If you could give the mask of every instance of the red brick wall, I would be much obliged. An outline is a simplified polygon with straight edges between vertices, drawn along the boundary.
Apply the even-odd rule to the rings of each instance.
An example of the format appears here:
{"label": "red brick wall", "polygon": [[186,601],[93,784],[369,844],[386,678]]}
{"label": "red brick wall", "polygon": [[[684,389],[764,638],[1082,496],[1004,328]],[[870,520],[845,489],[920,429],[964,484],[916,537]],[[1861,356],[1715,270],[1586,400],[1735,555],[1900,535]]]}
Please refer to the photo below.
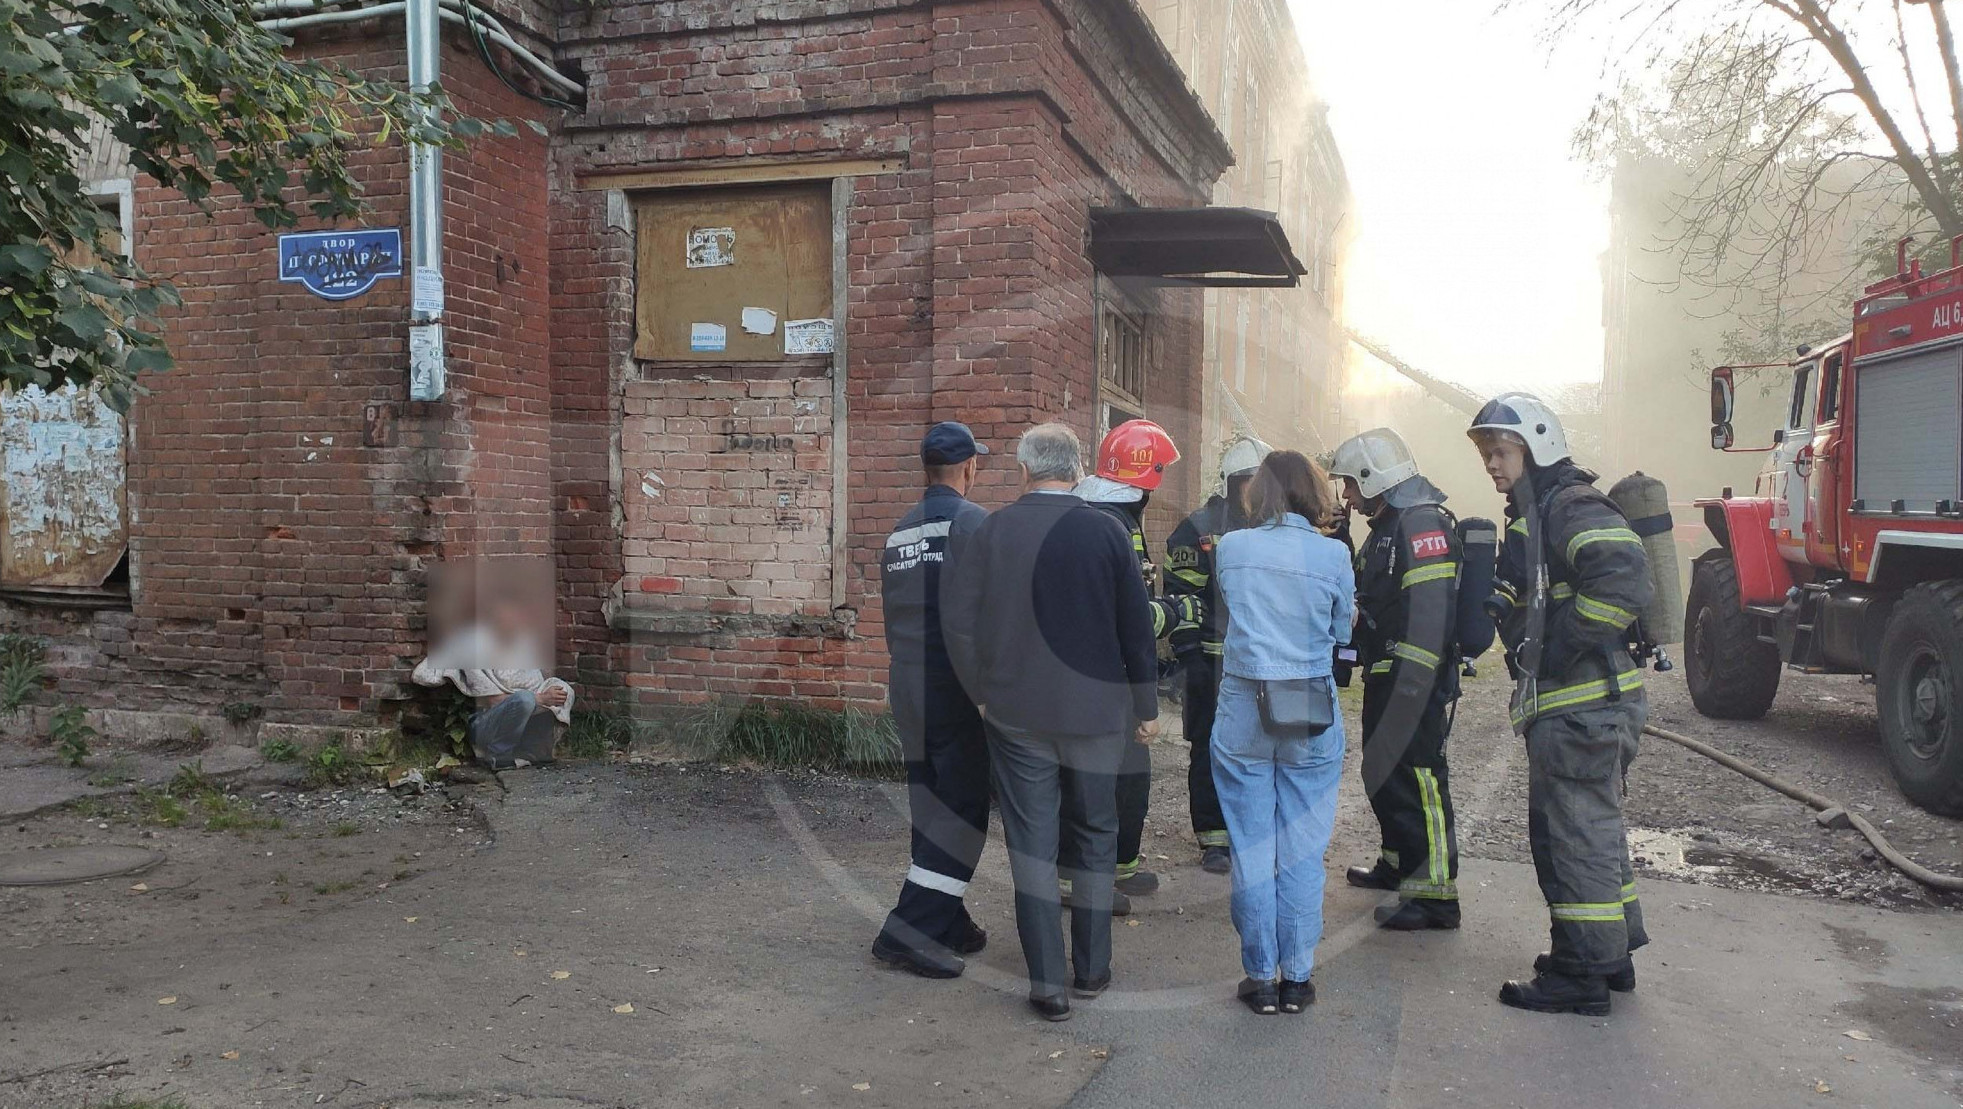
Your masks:
{"label": "red brick wall", "polygon": [[[384,279],[362,297],[332,303],[277,279],[277,237],[232,198],[220,195],[209,216],[148,179],[137,182],[134,248],[140,263],[175,282],[185,302],[167,321],[177,368],[152,378],[132,414],[128,471],[133,611],[87,617],[25,616],[25,628],[56,632],[55,668],[67,695],[124,708],[209,708],[233,699],[259,704],[273,720],[356,724],[389,717],[404,694],[408,668],[424,649],[425,570],[436,558],[481,553],[547,553],[551,540],[546,282],[547,140],[523,128],[517,137],[483,140],[445,157],[449,395],[435,404],[406,402],[408,279]],[[489,118],[543,118],[454,43],[445,52],[445,86],[463,111]],[[407,151],[395,144],[359,149],[354,158],[371,209],[362,226],[406,228]],[[385,79],[403,80],[397,36],[344,32],[309,40],[303,51]],[[377,446],[363,440],[370,406],[379,406],[394,434]]]}
{"label": "red brick wall", "polygon": [[[1094,206],[1201,204],[1225,154],[1183,93],[1138,65],[1138,42],[1125,40],[1127,14],[1102,3],[995,0],[942,4],[785,2],[757,8],[699,3],[625,3],[566,17],[561,43],[589,75],[590,108],[567,128],[554,219],[555,335],[574,335],[579,350],[556,350],[559,404],[590,414],[608,389],[625,398],[616,503],[627,519],[619,570],[563,549],[564,536],[603,533],[595,496],[610,470],[597,429],[582,423],[578,451],[559,448],[560,563],[573,617],[567,640],[585,656],[607,637],[601,618],[616,613],[614,665],[639,702],[698,700],[708,696],[811,696],[821,703],[878,702],[885,668],[876,561],[886,533],[919,496],[918,436],[935,419],[961,419],[1001,453],[986,466],[975,499],[996,506],[1015,496],[1014,438],[1035,422],[1062,417],[1089,439],[1095,394],[1094,277],[1085,253],[1089,211]],[[656,509],[640,489],[639,466],[658,457],[672,496],[675,461],[696,456],[692,443],[645,439],[652,415],[756,401],[723,380],[638,383],[631,361],[631,235],[595,229],[605,202],[575,183],[593,173],[793,155],[903,158],[902,171],[852,180],[847,223],[849,524],[844,604],[860,638],[813,626],[829,599],[799,597],[771,635],[749,635],[759,622],[690,623],[711,602],[762,620],[766,584],[695,556],[695,544],[719,545],[715,527],[677,542],[642,534],[637,511],[681,519],[675,503]],[[1198,408],[1198,296],[1182,293],[1148,298],[1156,369],[1148,403],[1179,437]],[[1199,487],[1190,470],[1175,474],[1154,513],[1161,541]],[[699,480],[737,513],[745,497],[724,484],[734,471],[711,462]]]}
{"label": "red brick wall", "polygon": [[[130,471],[137,606],[128,619],[97,618],[96,650],[75,654],[77,673],[123,650],[164,699],[260,700],[278,717],[354,722],[390,712],[424,637],[424,573],[441,557],[553,552],[560,580],[562,661],[602,704],[614,683],[645,703],[798,694],[822,705],[879,702],[884,669],[876,558],[886,532],[918,495],[917,439],[932,420],[962,418],[1004,455],[988,467],[977,499],[999,505],[1014,495],[1013,438],[1032,423],[1063,417],[1088,436],[1094,416],[1094,281],[1084,250],[1091,207],[1201,203],[1225,158],[1205,121],[1136,40],[1137,12],[1098,0],[985,0],[927,5],[901,0],[652,1],[569,8],[557,18],[562,55],[590,81],[586,111],[551,114],[511,94],[458,45],[445,50],[445,87],[465,110],[487,117],[551,119],[554,135],[482,140],[446,157],[449,396],[427,406],[406,401],[407,281],[386,281],[358,300],[331,304],[274,279],[275,238],[231,204],[209,219],[150,184],[139,189],[138,257],[179,281],[187,302],[171,323],[181,363],[136,410]],[[633,233],[590,174],[760,158],[894,158],[900,170],[852,180],[847,214],[847,487],[829,489],[830,378],[645,382],[633,361]],[[661,421],[721,418],[719,405],[754,421],[792,420],[791,474],[810,472],[805,529],[789,541],[737,530],[736,512],[773,514],[740,526],[777,532],[775,470],[724,457],[694,469],[696,428]],[[1155,369],[1148,405],[1174,429],[1197,404],[1196,296],[1151,297]],[[405,226],[406,155],[393,146],[361,153],[373,226]],[[356,31],[310,41],[308,51],[399,80],[395,38]],[[638,480],[650,469],[731,519],[661,517]],[[846,580],[833,583],[828,511],[844,497]],[[395,418],[392,444],[363,445],[363,410],[377,404]],[[1160,499],[1168,514],[1198,486],[1188,471]],[[644,614],[718,617],[712,628],[646,620]],[[516,1],[502,10],[535,27],[546,8]]]}

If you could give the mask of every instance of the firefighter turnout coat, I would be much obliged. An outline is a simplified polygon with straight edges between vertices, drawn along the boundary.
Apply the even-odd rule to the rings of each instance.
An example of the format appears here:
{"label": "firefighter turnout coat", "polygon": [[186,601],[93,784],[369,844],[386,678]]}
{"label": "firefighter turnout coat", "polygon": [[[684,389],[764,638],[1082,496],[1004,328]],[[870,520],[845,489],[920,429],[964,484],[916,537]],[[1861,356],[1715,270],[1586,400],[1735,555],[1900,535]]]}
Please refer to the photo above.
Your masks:
{"label": "firefighter turnout coat", "polygon": [[1411,503],[1405,508],[1388,506],[1370,521],[1370,532],[1356,555],[1360,660],[1365,669],[1363,776],[1383,834],[1380,870],[1397,879],[1401,898],[1456,901],[1457,848],[1445,748],[1450,704],[1457,692],[1455,611],[1461,545],[1454,517],[1439,503]]}
{"label": "firefighter turnout coat", "polygon": [[[1521,674],[1512,709],[1515,726],[1525,734],[1529,768],[1529,840],[1540,886],[1549,908],[1552,970],[1569,975],[1607,975],[1627,968],[1629,952],[1647,943],[1621,814],[1623,789],[1646,713],[1640,668],[1627,649],[1628,628],[1650,598],[1652,586],[1643,543],[1611,500],[1593,486],[1594,474],[1565,461],[1532,472],[1531,501],[1517,495],[1509,512],[1492,610],[1499,616],[1510,663],[1518,668],[1538,622],[1542,641],[1538,663]],[[1546,595],[1536,607],[1537,564],[1545,569]]]}
{"label": "firefighter turnout coat", "polygon": [[1517,497],[1508,507],[1506,532],[1491,607],[1499,618],[1502,639],[1516,663],[1529,629],[1537,555],[1527,547],[1536,528],[1540,533],[1539,563],[1545,566],[1548,585],[1538,665],[1512,706],[1512,722],[1520,729],[1540,718],[1572,713],[1620,700],[1642,689],[1641,670],[1627,649],[1627,629],[1650,599],[1652,586],[1643,544],[1611,500],[1592,485],[1596,475],[1567,461],[1534,472],[1534,518],[1522,513]]}

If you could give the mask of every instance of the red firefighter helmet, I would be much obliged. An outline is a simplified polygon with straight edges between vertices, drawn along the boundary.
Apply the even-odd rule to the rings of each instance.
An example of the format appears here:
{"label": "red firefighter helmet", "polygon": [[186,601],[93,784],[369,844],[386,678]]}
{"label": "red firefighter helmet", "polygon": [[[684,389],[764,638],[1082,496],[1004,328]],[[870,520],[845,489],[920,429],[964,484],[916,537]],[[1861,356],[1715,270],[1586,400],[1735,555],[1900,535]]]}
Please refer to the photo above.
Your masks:
{"label": "red firefighter helmet", "polygon": [[1134,419],[1113,428],[1102,440],[1098,453],[1096,475],[1126,485],[1149,491],[1155,490],[1161,485],[1166,468],[1179,459],[1180,455],[1170,436],[1162,427],[1148,420]]}

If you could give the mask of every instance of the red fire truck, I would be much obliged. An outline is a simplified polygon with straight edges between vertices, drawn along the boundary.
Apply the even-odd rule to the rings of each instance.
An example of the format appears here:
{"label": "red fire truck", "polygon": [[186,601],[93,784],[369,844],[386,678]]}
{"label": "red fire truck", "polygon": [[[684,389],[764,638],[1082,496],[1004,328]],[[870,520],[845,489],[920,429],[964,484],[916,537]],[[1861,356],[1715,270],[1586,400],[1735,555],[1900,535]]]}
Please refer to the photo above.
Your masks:
{"label": "red fire truck", "polygon": [[1769,448],[1736,448],[1732,423],[1739,370],[1774,367],[1719,366],[1711,375],[1712,446],[1719,450],[1760,449],[1769,454],[1751,493],[1696,501],[1718,546],[1695,560],[1686,613],[1686,679],[1696,707],[1707,717],[1757,719],[1770,708],[1784,667],[1807,673],[1856,673],[1873,678],[1885,754],[1899,787],[1910,800],[1939,814],[1963,815],[1963,578],[1963,236],[1951,244],[1951,267],[1929,277],[1899,249],[1897,275],[1868,287],[1855,306],[1852,332],[1777,367],[1792,376],[1785,418]]}

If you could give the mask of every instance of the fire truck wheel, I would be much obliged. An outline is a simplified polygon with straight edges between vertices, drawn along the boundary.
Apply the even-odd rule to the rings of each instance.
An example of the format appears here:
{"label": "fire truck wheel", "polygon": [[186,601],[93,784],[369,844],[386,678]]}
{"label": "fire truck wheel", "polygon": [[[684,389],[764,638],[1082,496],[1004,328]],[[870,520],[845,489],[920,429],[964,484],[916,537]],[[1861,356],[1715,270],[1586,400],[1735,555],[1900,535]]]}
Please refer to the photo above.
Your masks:
{"label": "fire truck wheel", "polygon": [[1728,556],[1713,552],[1695,563],[1686,614],[1686,680],[1695,707],[1706,716],[1719,719],[1758,719],[1767,712],[1776,694],[1782,665],[1775,647],[1758,640],[1752,616],[1743,610],[1734,564]]}
{"label": "fire truck wheel", "polygon": [[1963,688],[1963,580],[1925,583],[1909,589],[1895,606],[1881,641],[1876,679],[1876,697],[1884,750],[1899,788],[1910,801],[1938,815],[1963,816],[1963,722],[1958,716]]}

